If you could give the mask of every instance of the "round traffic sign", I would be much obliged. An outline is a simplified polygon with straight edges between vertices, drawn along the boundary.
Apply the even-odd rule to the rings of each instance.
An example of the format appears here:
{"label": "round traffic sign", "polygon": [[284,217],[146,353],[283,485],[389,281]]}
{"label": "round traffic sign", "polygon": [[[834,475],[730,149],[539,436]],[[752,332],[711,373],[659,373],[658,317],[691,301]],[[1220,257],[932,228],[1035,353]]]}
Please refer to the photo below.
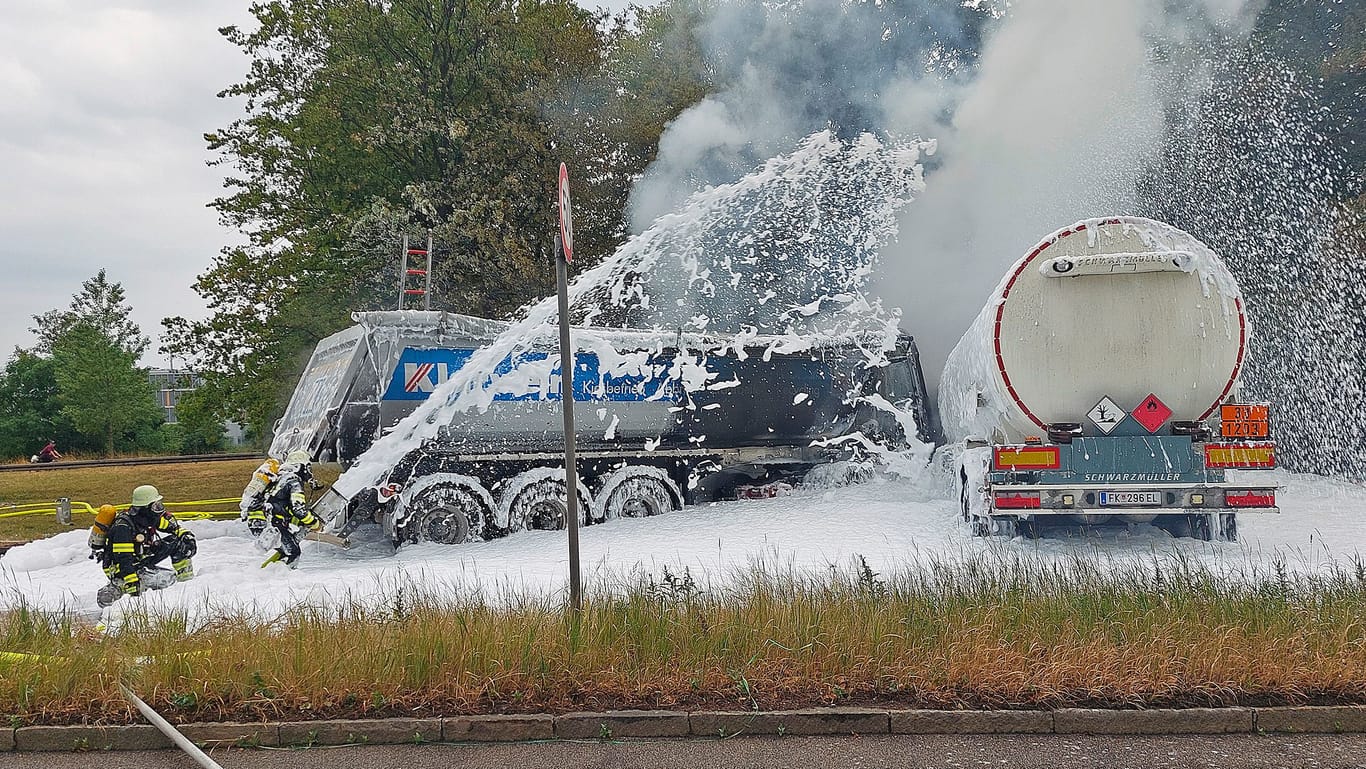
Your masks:
{"label": "round traffic sign", "polygon": [[572,262],[573,239],[573,228],[568,173],[566,165],[562,162],[559,168],[558,196],[559,206],[560,232],[565,262]]}

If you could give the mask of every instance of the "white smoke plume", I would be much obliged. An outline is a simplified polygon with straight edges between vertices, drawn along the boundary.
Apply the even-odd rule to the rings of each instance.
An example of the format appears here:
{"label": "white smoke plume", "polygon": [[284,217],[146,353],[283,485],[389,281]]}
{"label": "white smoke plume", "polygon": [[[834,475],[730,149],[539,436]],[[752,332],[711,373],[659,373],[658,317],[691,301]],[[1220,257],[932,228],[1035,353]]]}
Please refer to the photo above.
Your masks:
{"label": "white smoke plume", "polygon": [[1190,103],[1207,86],[1209,49],[1240,42],[1251,27],[1263,0],[1001,0],[927,0],[867,2],[856,0],[807,0],[781,3],[723,2],[717,5],[704,41],[728,87],[679,116],[661,138],[659,157],[632,193],[632,224],[638,230],[701,186],[729,182],[764,158],[792,147],[800,137],[831,124],[840,132],[870,130],[938,140],[939,156],[927,164],[927,191],[903,212],[899,242],[884,250],[876,287],[888,304],[903,308],[905,328],[916,335],[931,388],[945,359],[1007,266],[1040,237],[1069,222],[1099,215],[1132,213],[1138,183],[1161,149],[1168,115]]}
{"label": "white smoke plume", "polygon": [[[950,121],[924,131],[939,139],[941,165],[928,174],[928,191],[902,216],[900,246],[882,256],[881,294],[892,304],[903,308],[907,327],[916,333],[929,382],[936,382],[941,364],[1006,268],[1049,231],[1089,217],[1135,212],[1138,182],[1162,150],[1168,113],[1188,107],[1208,83],[1208,69],[1200,64],[1212,45],[1244,38],[1258,9],[1241,0],[1210,0],[1173,6],[1156,0],[1029,0],[1015,3],[986,43],[975,78],[954,96]],[[921,99],[916,83],[889,90],[890,98],[914,105]],[[892,111],[894,125],[916,120],[914,113],[902,120]]]}

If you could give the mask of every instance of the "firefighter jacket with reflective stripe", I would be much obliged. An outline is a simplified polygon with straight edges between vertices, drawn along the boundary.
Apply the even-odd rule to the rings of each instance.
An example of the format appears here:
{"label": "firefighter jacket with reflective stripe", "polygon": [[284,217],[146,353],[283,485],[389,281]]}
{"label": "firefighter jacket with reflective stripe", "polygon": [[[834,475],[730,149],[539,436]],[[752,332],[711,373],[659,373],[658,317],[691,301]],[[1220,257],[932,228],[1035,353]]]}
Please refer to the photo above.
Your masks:
{"label": "firefighter jacket with reflective stripe", "polygon": [[278,527],[296,524],[305,527],[314,527],[319,520],[308,509],[302,479],[297,472],[282,471],[281,475],[267,490],[265,503],[273,524]]}
{"label": "firefighter jacket with reflective stripe", "polygon": [[182,530],[177,521],[168,513],[156,513],[149,509],[134,507],[118,514],[110,527],[104,551],[104,568],[111,578],[123,578],[137,573],[140,568],[151,565],[171,554],[173,538],[178,537]]}

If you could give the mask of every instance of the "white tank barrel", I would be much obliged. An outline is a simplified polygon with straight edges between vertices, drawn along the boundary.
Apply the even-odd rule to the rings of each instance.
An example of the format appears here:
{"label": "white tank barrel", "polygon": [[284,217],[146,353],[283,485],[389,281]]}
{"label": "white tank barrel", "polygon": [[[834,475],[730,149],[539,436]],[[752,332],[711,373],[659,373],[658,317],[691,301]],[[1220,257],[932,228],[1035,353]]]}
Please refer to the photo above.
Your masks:
{"label": "white tank barrel", "polygon": [[1048,423],[1081,422],[1091,432],[1087,414],[1106,396],[1121,409],[1132,410],[1153,393],[1172,411],[1171,420],[1203,420],[1236,390],[1249,332],[1238,286],[1223,260],[1192,235],[1157,221],[1134,217],[1112,217],[1081,222],[1051,234],[1012,266],[947,360],[938,391],[944,434],[950,442],[972,437],[1014,442],[1030,435],[1042,436]]}

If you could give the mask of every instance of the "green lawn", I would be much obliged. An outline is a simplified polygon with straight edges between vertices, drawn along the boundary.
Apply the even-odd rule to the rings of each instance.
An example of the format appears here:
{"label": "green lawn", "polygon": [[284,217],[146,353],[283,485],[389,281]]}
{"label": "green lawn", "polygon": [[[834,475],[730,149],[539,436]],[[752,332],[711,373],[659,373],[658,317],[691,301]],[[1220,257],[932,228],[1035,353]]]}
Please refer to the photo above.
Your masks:
{"label": "green lawn", "polygon": [[[37,503],[51,508],[59,497],[69,497],[77,510],[82,502],[97,507],[102,504],[126,505],[135,486],[149,483],[156,486],[173,512],[186,509],[236,511],[238,498],[259,460],[240,460],[117,467],[86,467],[0,472],[0,515]],[[50,514],[0,518],[0,541],[26,541],[68,530]],[[339,468],[334,465],[315,466],[315,473],[322,482],[335,481]],[[176,503],[233,498],[231,503],[178,507]],[[73,514],[73,527],[89,527],[93,521],[92,514]]]}

